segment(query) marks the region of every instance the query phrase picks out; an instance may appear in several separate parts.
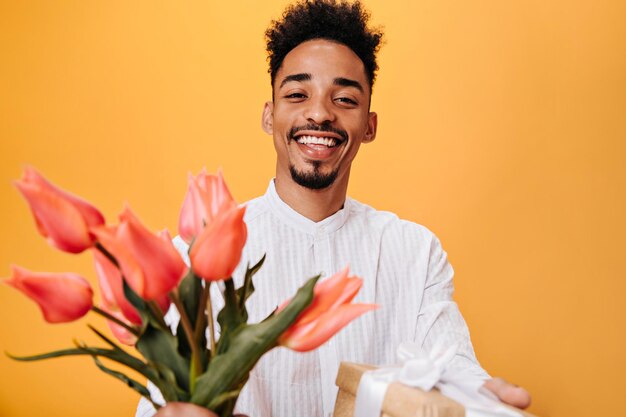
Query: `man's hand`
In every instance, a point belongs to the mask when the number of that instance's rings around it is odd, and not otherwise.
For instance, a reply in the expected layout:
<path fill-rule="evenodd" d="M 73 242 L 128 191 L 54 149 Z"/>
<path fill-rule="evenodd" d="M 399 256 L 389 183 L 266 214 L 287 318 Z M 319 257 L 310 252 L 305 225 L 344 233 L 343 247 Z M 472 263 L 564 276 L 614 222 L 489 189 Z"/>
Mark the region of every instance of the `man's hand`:
<path fill-rule="evenodd" d="M 492 392 L 503 402 L 509 405 L 522 409 L 527 408 L 531 402 L 530 394 L 523 388 L 510 383 L 501 378 L 496 377 L 486 381 L 483 386 Z"/>
<path fill-rule="evenodd" d="M 158 411 L 154 417 L 219 417 L 214 413 L 205 408 L 190 403 L 176 402 L 171 402 L 173 403 L 168 403 Z"/>
<path fill-rule="evenodd" d="M 178 402 L 168 403 L 157 412 L 154 417 L 218 417 L 216 414 L 205 408 L 190 403 Z M 247 417 L 243 415 L 237 415 L 234 417 Z"/>

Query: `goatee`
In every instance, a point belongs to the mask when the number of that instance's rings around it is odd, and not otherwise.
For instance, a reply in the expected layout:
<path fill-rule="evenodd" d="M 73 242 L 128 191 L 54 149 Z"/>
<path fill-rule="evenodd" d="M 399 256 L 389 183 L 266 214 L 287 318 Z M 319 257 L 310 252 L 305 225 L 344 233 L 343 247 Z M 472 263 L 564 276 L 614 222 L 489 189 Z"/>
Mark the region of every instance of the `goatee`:
<path fill-rule="evenodd" d="M 313 172 L 305 172 L 299 171 L 292 165 L 289 167 L 292 179 L 299 185 L 309 189 L 316 190 L 324 189 L 332 185 L 336 179 L 338 174 L 338 169 L 326 174 L 322 173 L 320 169 L 321 163 L 317 161 L 311 162 L 313 168 Z"/>

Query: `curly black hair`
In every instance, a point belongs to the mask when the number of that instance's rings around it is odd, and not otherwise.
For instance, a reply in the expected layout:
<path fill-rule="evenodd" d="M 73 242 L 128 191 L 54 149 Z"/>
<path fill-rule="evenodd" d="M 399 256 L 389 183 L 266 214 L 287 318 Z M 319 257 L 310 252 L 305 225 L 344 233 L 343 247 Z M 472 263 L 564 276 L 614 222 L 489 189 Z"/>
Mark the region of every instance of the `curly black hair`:
<path fill-rule="evenodd" d="M 368 11 L 364 9 L 358 0 L 352 3 L 344 0 L 302 0 L 287 7 L 282 16 L 282 20 L 273 20 L 265 33 L 271 81 L 273 85 L 277 73 L 285 57 L 290 51 L 303 42 L 314 39 L 325 39 L 343 44 L 350 48 L 363 62 L 371 90 L 375 79 L 378 66 L 376 62 L 376 54 L 381 46 L 383 34 L 382 29 L 367 27 L 370 16 Z"/>

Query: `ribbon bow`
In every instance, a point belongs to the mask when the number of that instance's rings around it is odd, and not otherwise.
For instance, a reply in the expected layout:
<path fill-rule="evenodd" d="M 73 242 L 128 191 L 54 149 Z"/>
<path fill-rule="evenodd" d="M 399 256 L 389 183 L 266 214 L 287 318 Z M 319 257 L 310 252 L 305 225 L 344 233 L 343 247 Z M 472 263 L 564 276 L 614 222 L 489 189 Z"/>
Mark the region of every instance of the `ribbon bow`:
<path fill-rule="evenodd" d="M 417 344 L 410 342 L 402 342 L 396 352 L 401 365 L 376 369 L 364 373 L 358 387 L 355 405 L 354 417 L 380 417 L 384 397 L 389 384 L 396 381 L 406 385 L 428 391 L 435 387 L 445 396 L 451 398 L 464 406 L 466 411 L 466 417 L 523 417 L 520 413 L 502 405 L 494 394 L 482 387 L 484 380 L 466 371 L 452 368 L 450 364 L 457 351 L 457 345 L 453 345 L 446 348 L 441 344 L 436 345 L 430 352 L 420 348 Z"/>

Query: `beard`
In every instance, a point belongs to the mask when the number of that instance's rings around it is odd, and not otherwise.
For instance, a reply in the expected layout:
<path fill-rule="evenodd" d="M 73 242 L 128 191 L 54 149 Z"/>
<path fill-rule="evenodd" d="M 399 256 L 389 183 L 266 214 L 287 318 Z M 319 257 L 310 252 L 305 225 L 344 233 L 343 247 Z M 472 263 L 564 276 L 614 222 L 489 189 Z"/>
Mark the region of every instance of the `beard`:
<path fill-rule="evenodd" d="M 338 168 L 329 173 L 322 173 L 320 169 L 322 163 L 315 161 L 310 163 L 313 167 L 313 172 L 305 172 L 297 170 L 293 164 L 289 167 L 292 179 L 299 185 L 309 189 L 316 190 L 324 189 L 332 185 L 336 179 L 338 174 Z"/>

